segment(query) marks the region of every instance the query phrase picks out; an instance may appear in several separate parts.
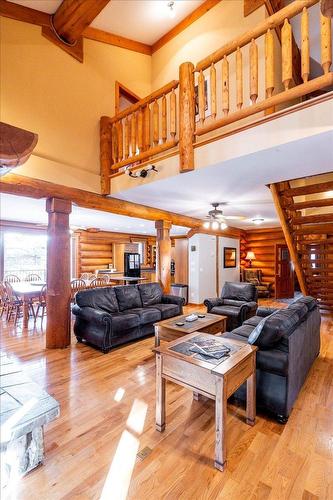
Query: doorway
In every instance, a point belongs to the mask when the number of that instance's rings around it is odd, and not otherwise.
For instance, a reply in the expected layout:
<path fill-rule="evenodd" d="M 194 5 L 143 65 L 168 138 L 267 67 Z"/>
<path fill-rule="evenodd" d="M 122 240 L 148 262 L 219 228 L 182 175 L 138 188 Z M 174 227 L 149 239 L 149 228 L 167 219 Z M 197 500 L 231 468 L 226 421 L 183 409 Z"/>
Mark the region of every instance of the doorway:
<path fill-rule="evenodd" d="M 286 244 L 276 244 L 275 251 L 275 299 L 290 298 L 294 297 L 294 289 L 295 285 L 294 274 L 294 269 L 293 264 L 291 260 L 290 255 L 288 248 Z"/>

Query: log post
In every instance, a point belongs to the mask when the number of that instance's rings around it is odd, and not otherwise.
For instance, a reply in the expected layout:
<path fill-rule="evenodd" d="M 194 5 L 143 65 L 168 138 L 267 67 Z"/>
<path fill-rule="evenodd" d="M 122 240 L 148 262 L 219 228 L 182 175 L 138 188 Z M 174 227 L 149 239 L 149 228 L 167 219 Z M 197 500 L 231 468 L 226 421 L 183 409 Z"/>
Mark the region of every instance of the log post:
<path fill-rule="evenodd" d="M 70 343 L 70 298 L 71 294 L 70 281 L 70 246 L 69 217 L 72 207 L 71 201 L 57 198 L 48 198 L 46 201 L 46 210 L 48 213 L 48 223 L 47 264 L 47 318 L 46 341 L 46 347 L 51 349 L 56 348 L 66 348 Z"/>
<path fill-rule="evenodd" d="M 110 178 L 109 176 L 111 172 L 112 156 L 111 131 L 111 127 L 107 116 L 102 116 L 100 120 L 100 166 L 101 188 L 101 194 L 106 195 L 110 195 Z"/>
<path fill-rule="evenodd" d="M 194 150 L 193 145 L 195 129 L 195 98 L 194 75 L 194 68 L 193 64 L 189 62 L 181 63 L 179 70 L 179 142 L 180 172 L 185 172 L 194 170 Z"/>
<path fill-rule="evenodd" d="M 161 285 L 165 293 L 169 293 L 171 284 L 171 248 L 170 229 L 173 224 L 169 221 L 164 220 L 160 220 L 155 222 L 155 227 L 157 231 L 156 246 L 156 271 L 157 279 Z"/>

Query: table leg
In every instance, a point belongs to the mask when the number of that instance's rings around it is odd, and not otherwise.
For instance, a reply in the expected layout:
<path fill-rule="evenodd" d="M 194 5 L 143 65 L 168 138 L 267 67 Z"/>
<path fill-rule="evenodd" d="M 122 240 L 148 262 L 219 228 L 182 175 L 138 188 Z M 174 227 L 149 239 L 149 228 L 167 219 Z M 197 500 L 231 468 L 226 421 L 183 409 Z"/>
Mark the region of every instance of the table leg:
<path fill-rule="evenodd" d="M 223 471 L 226 464 L 226 433 L 225 431 L 226 427 L 227 405 L 227 400 L 225 390 L 225 386 L 224 382 L 223 377 L 216 377 L 215 413 L 215 460 L 214 465 L 218 470 Z"/>
<path fill-rule="evenodd" d="M 164 431 L 165 427 L 165 380 L 162 376 L 162 362 L 163 362 L 161 354 L 157 353 L 156 358 L 156 429 L 160 432 Z"/>
<path fill-rule="evenodd" d="M 256 370 L 254 365 L 254 370 L 252 375 L 247 379 L 247 391 L 246 414 L 246 423 L 252 426 L 255 424 L 256 410 Z"/>
<path fill-rule="evenodd" d="M 28 327 L 29 317 L 29 304 L 28 300 L 24 299 L 23 304 L 23 327 Z"/>
<path fill-rule="evenodd" d="M 160 344 L 159 331 L 159 327 L 157 326 L 154 327 L 155 335 L 155 347 L 158 347 Z"/>
<path fill-rule="evenodd" d="M 193 399 L 197 401 L 200 399 L 200 394 L 197 392 L 193 392 Z"/>

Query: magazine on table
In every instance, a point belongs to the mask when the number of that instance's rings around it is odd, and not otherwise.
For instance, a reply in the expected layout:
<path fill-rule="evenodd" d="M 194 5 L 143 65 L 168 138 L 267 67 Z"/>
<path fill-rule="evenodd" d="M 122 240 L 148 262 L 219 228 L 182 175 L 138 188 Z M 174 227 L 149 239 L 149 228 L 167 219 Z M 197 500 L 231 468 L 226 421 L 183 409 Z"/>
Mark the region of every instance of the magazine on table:
<path fill-rule="evenodd" d="M 224 345 L 213 340 L 207 339 L 208 340 L 195 341 L 190 349 L 190 351 L 194 352 L 198 354 L 210 357 L 217 359 L 220 359 L 224 357 L 228 357 L 230 354 L 230 348 Z"/>

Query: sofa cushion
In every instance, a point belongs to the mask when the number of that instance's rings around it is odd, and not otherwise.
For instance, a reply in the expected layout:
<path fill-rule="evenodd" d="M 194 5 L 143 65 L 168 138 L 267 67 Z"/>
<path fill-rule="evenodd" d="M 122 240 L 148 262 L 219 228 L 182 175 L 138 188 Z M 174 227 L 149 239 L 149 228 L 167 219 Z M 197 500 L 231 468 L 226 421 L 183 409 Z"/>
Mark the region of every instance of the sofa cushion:
<path fill-rule="evenodd" d="M 162 303 L 164 304 L 156 304 L 152 306 L 148 306 L 148 308 L 152 308 L 157 309 L 161 312 L 161 318 L 162 320 L 170 318 L 176 316 L 180 314 L 180 307 L 176 304 L 166 304 Z"/>
<path fill-rule="evenodd" d="M 224 305 L 220 306 L 217 306 L 213 307 L 210 311 L 210 313 L 214 314 L 223 315 L 234 317 L 238 317 L 240 313 L 240 309 L 241 308 L 233 306 Z"/>
<path fill-rule="evenodd" d="M 152 305 L 161 303 L 162 299 L 162 295 L 163 293 L 161 287 L 159 283 L 146 283 L 138 286 L 142 302 L 143 307 L 151 306 Z"/>
<path fill-rule="evenodd" d="M 142 304 L 141 297 L 138 289 L 136 285 L 126 285 L 124 286 L 118 286 L 114 287 L 115 293 L 117 298 L 120 312 L 122 311 L 134 308 L 141 308 Z"/>
<path fill-rule="evenodd" d="M 250 283 L 236 282 L 226 282 L 223 287 L 221 297 L 223 299 L 227 298 L 228 299 L 238 300 L 247 302 L 255 300 L 256 296 L 256 289 L 254 285 Z"/>
<path fill-rule="evenodd" d="M 292 333 L 299 323 L 299 315 L 297 311 L 292 310 L 288 309 L 280 309 L 263 319 L 255 328 L 249 338 L 249 343 L 259 346 L 260 348 L 267 349 L 273 346 L 280 341 L 283 336 L 288 336 Z"/>
<path fill-rule="evenodd" d="M 301 302 L 299 302 L 297 301 L 289 305 L 288 309 L 291 310 L 292 310 L 298 313 L 300 322 L 303 321 L 306 317 L 308 313 L 308 310 L 307 305 Z"/>
<path fill-rule="evenodd" d="M 317 308 L 317 303 L 316 299 L 310 296 L 304 296 L 300 298 L 293 304 L 300 303 L 304 304 L 307 306 L 308 310 L 309 311 L 313 310 L 316 306 Z"/>
<path fill-rule="evenodd" d="M 229 305 L 231 306 L 240 308 L 241 306 L 246 305 L 249 303 L 247 302 L 242 300 L 226 299 L 227 298 L 223 299 L 223 305 Z"/>
<path fill-rule="evenodd" d="M 100 287 L 98 288 L 90 289 L 78 291 L 75 297 L 77 305 L 81 307 L 90 307 L 94 309 L 99 309 L 111 313 L 115 313 L 119 311 L 118 304 L 115 292 L 113 287 Z"/>
<path fill-rule="evenodd" d="M 259 316 L 252 316 L 252 317 L 247 319 L 243 324 L 244 325 L 250 325 L 254 327 L 256 327 L 260 322 L 263 318 Z"/>
<path fill-rule="evenodd" d="M 134 314 L 120 313 L 112 314 L 112 335 L 119 336 L 123 332 L 139 327 L 139 319 L 138 315 Z"/>
<path fill-rule="evenodd" d="M 140 325 L 145 325 L 145 324 L 157 322 L 161 320 L 161 313 L 157 308 L 149 307 L 147 308 L 134 308 L 127 310 L 126 309 L 126 313 L 134 314 L 138 316 L 139 317 Z"/>
<path fill-rule="evenodd" d="M 254 329 L 254 326 L 252 325 L 247 324 L 243 323 L 243 325 L 239 327 L 232 330 L 232 334 L 234 334 L 243 338 L 247 340 L 248 338 L 251 334 Z"/>

